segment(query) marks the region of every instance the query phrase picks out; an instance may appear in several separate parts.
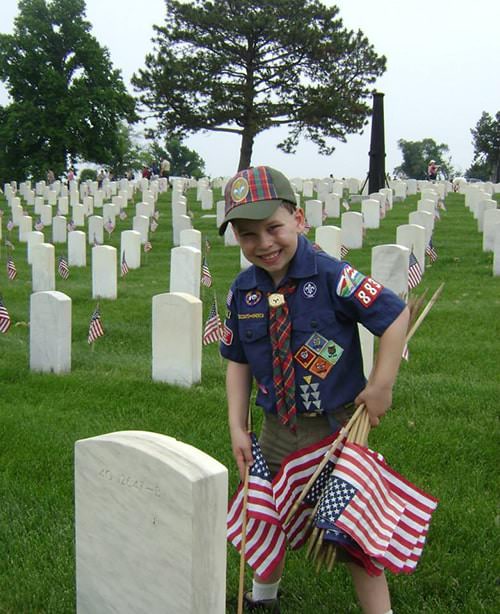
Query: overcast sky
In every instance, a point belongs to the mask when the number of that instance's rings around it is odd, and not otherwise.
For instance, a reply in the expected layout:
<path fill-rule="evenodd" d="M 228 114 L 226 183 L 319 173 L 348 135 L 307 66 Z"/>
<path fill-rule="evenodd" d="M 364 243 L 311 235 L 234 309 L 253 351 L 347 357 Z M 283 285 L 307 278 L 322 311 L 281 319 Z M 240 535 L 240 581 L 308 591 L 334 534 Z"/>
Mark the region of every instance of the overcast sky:
<path fill-rule="evenodd" d="M 494 115 L 500 108 L 500 81 L 498 63 L 500 56 L 500 2 L 496 0 L 440 0 L 424 3 L 419 0 L 325 0 L 326 5 L 336 4 L 346 27 L 354 30 L 361 29 L 379 54 L 387 56 L 387 71 L 376 84 L 377 90 L 384 93 L 386 159 L 386 171 L 390 173 L 402 160 L 397 144 L 398 139 L 421 140 L 428 137 L 448 145 L 453 166 L 463 171 L 472 163 L 473 151 L 470 130 L 475 126 L 484 110 Z M 86 0 L 88 21 L 93 25 L 93 33 L 101 45 L 108 47 L 114 67 L 120 69 L 129 88 L 131 75 L 142 65 L 146 53 L 152 50 L 152 24 L 162 24 L 165 13 L 164 0 Z M 283 154 L 275 147 L 282 137 L 278 129 L 265 132 L 256 138 L 252 164 L 269 164 L 280 169 L 290 176 L 323 177 L 333 173 L 335 177 L 366 177 L 369 162 L 370 124 L 361 135 L 350 135 L 346 144 L 339 143 L 333 156 L 320 156 L 313 144 L 304 141 L 294 155 Z M 200 154 L 206 164 L 207 173 L 213 177 L 232 174 L 236 169 L 239 157 L 240 138 L 233 135 L 208 133 L 190 137 L 184 142 Z M 17 0 L 1 0 L 0 31 L 11 32 L 17 11 Z M 0 104 L 6 104 L 5 90 L 0 92 Z"/>

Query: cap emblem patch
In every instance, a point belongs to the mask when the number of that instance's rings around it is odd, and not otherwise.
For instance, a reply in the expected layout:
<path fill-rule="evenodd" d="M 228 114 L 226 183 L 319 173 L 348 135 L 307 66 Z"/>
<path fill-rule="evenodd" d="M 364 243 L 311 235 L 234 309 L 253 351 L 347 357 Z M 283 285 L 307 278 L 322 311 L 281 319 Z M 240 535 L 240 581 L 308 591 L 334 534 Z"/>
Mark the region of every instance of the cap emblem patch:
<path fill-rule="evenodd" d="M 246 178 L 241 176 L 234 180 L 231 190 L 231 197 L 234 202 L 238 203 L 242 201 L 247 197 L 249 190 L 249 186 L 248 182 Z"/>

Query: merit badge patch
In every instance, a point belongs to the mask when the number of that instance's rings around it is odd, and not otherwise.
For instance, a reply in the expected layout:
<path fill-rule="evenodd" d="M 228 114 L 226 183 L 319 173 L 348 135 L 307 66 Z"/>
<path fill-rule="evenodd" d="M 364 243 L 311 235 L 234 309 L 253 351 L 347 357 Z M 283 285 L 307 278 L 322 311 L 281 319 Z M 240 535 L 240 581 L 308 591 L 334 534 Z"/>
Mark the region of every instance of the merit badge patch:
<path fill-rule="evenodd" d="M 295 360 L 302 366 L 307 370 L 308 367 L 316 357 L 316 354 L 303 344 L 299 349 L 294 356 Z"/>
<path fill-rule="evenodd" d="M 314 298 L 317 292 L 317 288 L 316 284 L 310 281 L 307 281 L 303 286 L 302 290 L 305 297 L 309 299 Z"/>
<path fill-rule="evenodd" d="M 336 289 L 336 293 L 339 297 L 346 298 L 354 294 L 356 290 L 365 278 L 365 276 L 349 265 L 345 265 L 343 269 Z"/>
<path fill-rule="evenodd" d="M 373 303 L 378 297 L 383 290 L 383 286 L 371 278 L 370 277 L 366 277 L 355 293 L 355 298 L 366 308 L 370 307 Z"/>
<path fill-rule="evenodd" d="M 224 324 L 221 337 L 221 342 L 225 344 L 226 346 L 230 346 L 232 344 L 233 338 L 233 332 L 224 322 Z"/>
<path fill-rule="evenodd" d="M 248 292 L 247 292 L 245 296 L 245 303 L 249 306 L 254 306 L 259 303 L 262 297 L 262 295 L 261 291 L 257 290 L 253 290 Z"/>
<path fill-rule="evenodd" d="M 300 396 L 305 407 L 306 411 L 316 412 L 320 412 L 323 408 L 321 403 L 319 387 L 321 385 L 318 383 L 311 383 L 312 378 L 308 377 L 303 377 L 307 384 L 300 385 Z"/>
<path fill-rule="evenodd" d="M 246 197 L 249 191 L 249 186 L 248 182 L 246 178 L 240 175 L 233 183 L 231 190 L 231 197 L 233 201 L 237 203 L 243 201 Z"/>
<path fill-rule="evenodd" d="M 343 352 L 343 348 L 330 339 L 327 344 L 323 349 L 320 354 L 320 356 L 327 360 L 327 361 L 333 365 L 337 363 L 341 356 Z"/>
<path fill-rule="evenodd" d="M 310 348 L 315 352 L 320 353 L 327 344 L 329 340 L 318 333 L 313 333 L 307 341 L 305 345 Z"/>
<path fill-rule="evenodd" d="M 322 357 L 318 356 L 311 366 L 309 367 L 309 371 L 316 375 L 322 379 L 325 379 L 333 367 L 333 365 Z"/>

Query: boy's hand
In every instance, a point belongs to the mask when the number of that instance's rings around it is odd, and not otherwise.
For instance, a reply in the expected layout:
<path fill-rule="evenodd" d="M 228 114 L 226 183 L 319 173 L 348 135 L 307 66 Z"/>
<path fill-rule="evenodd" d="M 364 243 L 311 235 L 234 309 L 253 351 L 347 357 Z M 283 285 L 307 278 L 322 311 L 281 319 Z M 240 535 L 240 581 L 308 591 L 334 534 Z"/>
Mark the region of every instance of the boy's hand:
<path fill-rule="evenodd" d="M 237 430 L 231 432 L 232 448 L 233 454 L 237 464 L 241 480 L 244 482 L 246 466 L 253 466 L 253 459 L 251 447 L 251 439 L 249 433 L 245 430 Z"/>
<path fill-rule="evenodd" d="M 380 387 L 372 383 L 368 383 L 366 387 L 362 390 L 355 400 L 356 407 L 357 406 L 364 402 L 369 416 L 369 420 L 372 427 L 376 426 L 380 423 L 380 419 L 387 411 L 391 405 L 392 401 L 392 387 Z"/>

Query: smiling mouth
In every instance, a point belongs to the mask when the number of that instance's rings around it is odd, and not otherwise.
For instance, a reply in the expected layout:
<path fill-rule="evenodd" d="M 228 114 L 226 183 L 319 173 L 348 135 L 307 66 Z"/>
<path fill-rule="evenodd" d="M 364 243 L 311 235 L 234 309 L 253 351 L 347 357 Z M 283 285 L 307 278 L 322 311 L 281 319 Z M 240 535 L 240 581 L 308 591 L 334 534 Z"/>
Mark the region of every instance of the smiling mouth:
<path fill-rule="evenodd" d="M 281 249 L 276 251 L 269 254 L 260 256 L 261 260 L 266 264 L 273 264 L 279 257 L 281 253 Z"/>

